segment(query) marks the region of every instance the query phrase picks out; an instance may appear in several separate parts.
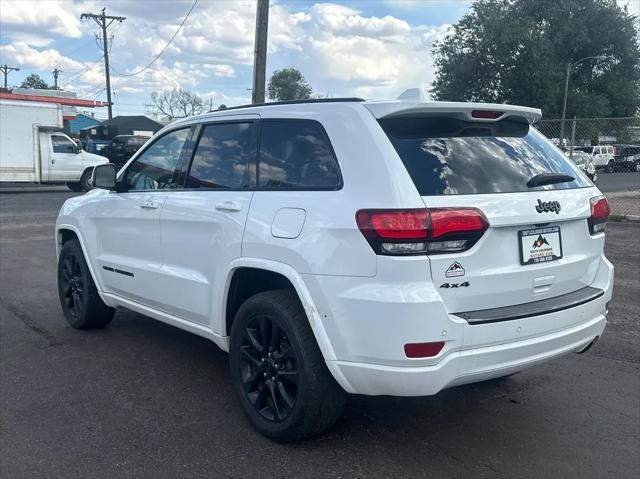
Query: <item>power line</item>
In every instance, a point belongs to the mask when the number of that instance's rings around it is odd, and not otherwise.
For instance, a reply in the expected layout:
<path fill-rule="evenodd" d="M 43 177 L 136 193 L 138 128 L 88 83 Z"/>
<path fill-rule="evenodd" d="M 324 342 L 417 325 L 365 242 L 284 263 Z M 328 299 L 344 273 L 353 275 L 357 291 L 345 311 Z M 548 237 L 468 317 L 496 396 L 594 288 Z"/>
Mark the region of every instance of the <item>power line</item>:
<path fill-rule="evenodd" d="M 77 78 L 94 67 L 103 59 L 104 55 L 101 55 L 99 58 L 87 67 L 82 69 L 68 80 L 63 87 L 63 88 L 69 85 Z"/>
<path fill-rule="evenodd" d="M 128 77 L 137 75 L 147 70 L 150 66 L 154 64 L 167 49 L 171 44 L 183 27 L 199 0 L 195 0 L 191 7 L 184 18 L 182 22 L 174 34 L 164 47 L 153 59 L 150 63 L 137 72 L 133 73 L 121 73 L 112 67 L 113 72 L 118 75 Z"/>

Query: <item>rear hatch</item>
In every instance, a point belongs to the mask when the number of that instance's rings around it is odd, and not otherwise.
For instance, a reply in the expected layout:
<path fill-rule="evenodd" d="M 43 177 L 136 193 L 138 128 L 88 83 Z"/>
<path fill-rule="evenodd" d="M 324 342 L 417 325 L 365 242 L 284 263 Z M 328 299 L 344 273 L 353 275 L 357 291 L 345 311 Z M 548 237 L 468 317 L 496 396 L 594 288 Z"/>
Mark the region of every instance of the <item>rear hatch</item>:
<path fill-rule="evenodd" d="M 450 312 L 454 313 L 507 306 L 545 299 L 573 292 L 591 284 L 596 274 L 604 241 L 602 233 L 591 233 L 589 219 L 592 215 L 591 199 L 599 195 L 598 189 L 565 156 L 530 124 L 540 115 L 538 110 L 516 107 L 455 104 L 449 111 L 445 108 L 434 109 L 428 104 L 390 111 L 379 111 L 378 119 L 421 195 L 427 208 L 445 212 L 473 208 L 487 219 L 488 228 L 464 248 L 451 242 L 451 250 L 429 255 L 432 278 Z"/>

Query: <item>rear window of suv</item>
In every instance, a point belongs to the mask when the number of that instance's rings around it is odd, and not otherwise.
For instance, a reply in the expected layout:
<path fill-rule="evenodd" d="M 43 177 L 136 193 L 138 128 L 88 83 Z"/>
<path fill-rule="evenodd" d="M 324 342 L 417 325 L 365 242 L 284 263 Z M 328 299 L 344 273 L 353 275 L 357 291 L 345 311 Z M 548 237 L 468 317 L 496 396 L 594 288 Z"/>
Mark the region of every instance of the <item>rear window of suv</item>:
<path fill-rule="evenodd" d="M 403 162 L 421 196 L 498 193 L 568 189 L 590 186 L 588 182 L 576 172 L 565 155 L 532 126 L 513 120 L 504 120 L 494 123 L 479 123 L 444 117 L 403 117 L 380 120 L 380 124 Z M 575 181 L 528 188 L 527 181 L 541 173 L 558 173 L 573 176 Z"/>

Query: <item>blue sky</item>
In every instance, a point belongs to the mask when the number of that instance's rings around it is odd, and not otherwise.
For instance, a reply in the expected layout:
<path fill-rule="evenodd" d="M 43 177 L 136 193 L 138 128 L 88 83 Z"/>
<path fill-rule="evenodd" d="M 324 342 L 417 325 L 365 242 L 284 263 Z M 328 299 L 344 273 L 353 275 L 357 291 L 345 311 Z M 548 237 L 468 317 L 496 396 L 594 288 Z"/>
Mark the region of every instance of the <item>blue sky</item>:
<path fill-rule="evenodd" d="M 144 72 L 136 74 L 160 52 L 177 29 L 195 0 L 0 0 L 0 63 L 20 67 L 21 71 L 11 73 L 9 84 L 19 84 L 29 73 L 38 73 L 51 83 L 53 68 L 63 69 L 59 82 L 66 90 L 77 91 L 81 98 L 105 99 L 104 74 L 101 52 L 93 36 L 100 31 L 94 21 L 78 19 L 83 12 L 97 13 L 105 6 L 108 14 L 127 16 L 127 21 L 110 27 L 112 78 L 116 114 L 143 114 L 152 92 L 177 87 L 196 92 L 215 107 L 221 103 L 232 105 L 246 103 L 250 97 L 256 0 L 199 0 L 181 31 L 160 59 Z M 394 98 L 408 87 L 429 87 L 434 75 L 431 53 L 433 42 L 444 37 L 450 29 L 467 11 L 471 2 L 466 0 L 366 0 L 326 2 L 299 0 L 271 0 L 267 74 L 278 68 L 293 67 L 301 70 L 316 94 L 335 96 L 361 96 L 367 98 Z M 640 0 L 618 0 L 637 9 Z M 98 116 L 106 117 L 106 109 L 95 109 Z"/>

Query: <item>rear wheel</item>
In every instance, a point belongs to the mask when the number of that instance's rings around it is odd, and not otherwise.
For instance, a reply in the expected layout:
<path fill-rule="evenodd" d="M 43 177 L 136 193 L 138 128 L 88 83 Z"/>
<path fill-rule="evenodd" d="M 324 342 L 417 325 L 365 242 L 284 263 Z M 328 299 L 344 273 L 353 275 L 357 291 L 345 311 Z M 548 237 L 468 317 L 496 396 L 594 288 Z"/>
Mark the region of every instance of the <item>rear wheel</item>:
<path fill-rule="evenodd" d="M 66 184 L 69 189 L 74 192 L 79 192 L 83 190 L 83 188 L 80 182 L 67 182 Z"/>
<path fill-rule="evenodd" d="M 89 168 L 83 172 L 80 182 L 81 188 L 86 192 L 87 192 L 93 189 L 93 185 L 91 183 L 92 171 L 94 170 L 91 168 Z"/>
<path fill-rule="evenodd" d="M 60 301 L 65 317 L 70 325 L 77 329 L 89 329 L 103 327 L 112 320 L 114 310 L 106 305 L 99 296 L 86 262 L 79 241 L 74 239 L 65 242 L 61 251 L 58 263 L 58 288 Z"/>
<path fill-rule="evenodd" d="M 299 299 L 292 290 L 277 290 L 257 294 L 248 299 L 239 309 L 232 326 L 229 354 L 232 380 L 244 411 L 255 428 L 264 435 L 279 442 L 286 442 L 315 435 L 331 427 L 342 414 L 347 394 L 336 382 L 327 368 Z"/>

